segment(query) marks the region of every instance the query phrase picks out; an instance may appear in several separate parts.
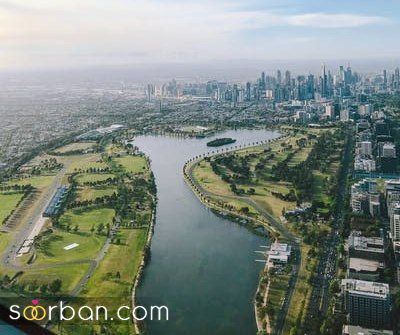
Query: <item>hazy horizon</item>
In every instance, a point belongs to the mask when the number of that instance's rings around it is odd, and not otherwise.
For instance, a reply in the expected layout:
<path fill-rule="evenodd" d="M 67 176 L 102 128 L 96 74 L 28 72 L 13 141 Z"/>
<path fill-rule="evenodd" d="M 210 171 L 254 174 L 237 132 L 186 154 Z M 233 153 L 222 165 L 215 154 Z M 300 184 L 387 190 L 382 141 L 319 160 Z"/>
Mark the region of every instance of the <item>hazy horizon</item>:
<path fill-rule="evenodd" d="M 84 2 L 73 0 L 50 1 L 46 0 L 30 1 L 16 0 L 0 1 L 1 39 L 0 70 L 5 71 L 16 71 L 75 69 L 84 69 L 88 67 L 149 66 L 153 64 L 192 64 L 245 62 L 247 67 L 251 63 L 274 63 L 276 59 L 284 62 L 310 60 L 320 63 L 338 59 L 349 61 L 357 59 L 366 61 L 376 59 L 380 60 L 397 58 L 400 50 L 397 33 L 400 27 L 397 13 L 400 9 L 400 3 L 392 0 L 385 1 L 384 6 L 374 1 L 340 1 L 260 0 L 239 1 L 235 0 L 214 1 L 150 0 L 118 0 L 110 2 L 103 0 L 88 0 Z"/>
<path fill-rule="evenodd" d="M 384 68 L 391 73 L 400 63 L 397 59 L 377 59 L 373 60 L 353 59 L 321 60 L 281 60 L 265 61 L 259 60 L 252 60 L 220 61 L 196 63 L 169 63 L 110 65 L 104 66 L 86 66 L 57 69 L 20 69 L 0 70 L 0 83 L 7 84 L 11 82 L 37 83 L 56 82 L 62 83 L 101 82 L 105 84 L 114 81 L 142 84 L 150 82 L 161 83 L 175 79 L 181 82 L 191 82 L 212 80 L 238 82 L 255 81 L 263 70 L 269 75 L 276 75 L 277 70 L 290 70 L 293 75 L 312 73 L 316 74 L 320 73 L 322 63 L 335 75 L 340 65 L 350 65 L 354 71 L 362 74 L 381 73 Z"/>

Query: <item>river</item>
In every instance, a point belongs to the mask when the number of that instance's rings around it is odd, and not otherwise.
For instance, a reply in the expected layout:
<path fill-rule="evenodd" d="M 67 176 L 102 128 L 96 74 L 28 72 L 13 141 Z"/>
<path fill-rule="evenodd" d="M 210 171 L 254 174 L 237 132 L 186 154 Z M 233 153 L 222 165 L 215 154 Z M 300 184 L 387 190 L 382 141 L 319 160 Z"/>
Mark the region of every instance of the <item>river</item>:
<path fill-rule="evenodd" d="M 150 157 L 157 185 L 158 199 L 155 233 L 152 241 L 151 252 L 151 259 L 145 270 L 142 282 L 137 293 L 139 303 L 144 306 L 157 305 L 166 305 L 169 309 L 169 321 L 147 321 L 146 326 L 146 333 L 152 335 L 172 335 L 257 334 L 253 305 L 253 299 L 263 264 L 255 261 L 259 257 L 254 251 L 267 242 L 266 238 L 257 236 L 244 227 L 215 215 L 200 202 L 185 183 L 182 174 L 183 165 L 187 159 L 213 149 L 207 148 L 206 142 L 219 137 L 231 137 L 237 140 L 236 145 L 278 137 L 279 132 L 263 130 L 230 130 L 212 137 L 201 139 L 149 135 L 137 137 L 133 143 Z"/>

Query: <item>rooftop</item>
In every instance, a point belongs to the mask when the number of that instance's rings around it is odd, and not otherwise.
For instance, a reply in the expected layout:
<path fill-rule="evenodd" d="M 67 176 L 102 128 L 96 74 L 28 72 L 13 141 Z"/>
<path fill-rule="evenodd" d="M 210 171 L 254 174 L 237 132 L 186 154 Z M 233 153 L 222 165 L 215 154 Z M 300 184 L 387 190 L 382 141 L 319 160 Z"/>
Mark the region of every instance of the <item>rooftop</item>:
<path fill-rule="evenodd" d="M 362 259 L 363 258 L 358 258 L 350 257 L 349 260 L 349 269 L 358 272 L 377 272 L 381 265 L 379 261 Z"/>
<path fill-rule="evenodd" d="M 385 283 L 376 282 L 351 279 L 343 279 L 341 283 L 344 290 L 350 293 L 363 295 L 368 295 L 368 296 L 386 299 L 390 293 L 389 289 L 389 285 Z"/>
<path fill-rule="evenodd" d="M 342 334 L 345 335 L 393 335 L 393 331 L 387 330 L 379 330 L 363 328 L 359 326 L 348 325 L 344 325 Z"/>

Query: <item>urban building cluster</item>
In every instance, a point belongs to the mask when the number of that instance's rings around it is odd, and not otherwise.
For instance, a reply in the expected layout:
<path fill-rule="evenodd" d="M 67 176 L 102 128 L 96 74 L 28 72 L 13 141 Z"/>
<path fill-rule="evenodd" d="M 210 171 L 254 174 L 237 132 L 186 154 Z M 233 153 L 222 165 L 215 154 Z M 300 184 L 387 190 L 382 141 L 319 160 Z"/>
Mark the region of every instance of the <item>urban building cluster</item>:
<path fill-rule="evenodd" d="M 356 140 L 354 156 L 354 162 L 353 183 L 350 190 L 350 208 L 352 212 L 354 225 L 347 240 L 347 265 L 346 278 L 341 281 L 342 309 L 346 313 L 348 324 L 343 327 L 343 334 L 394 334 L 390 329 L 393 306 L 391 287 L 394 283 L 400 284 L 400 177 L 396 174 L 398 170 L 397 149 L 395 142 L 395 131 L 392 127 L 390 121 L 382 110 L 376 111 L 370 103 L 358 105 L 358 110 L 353 116 L 355 123 Z M 385 70 L 383 88 L 388 89 L 399 86 L 387 81 Z M 358 225 L 359 230 L 354 228 Z"/>

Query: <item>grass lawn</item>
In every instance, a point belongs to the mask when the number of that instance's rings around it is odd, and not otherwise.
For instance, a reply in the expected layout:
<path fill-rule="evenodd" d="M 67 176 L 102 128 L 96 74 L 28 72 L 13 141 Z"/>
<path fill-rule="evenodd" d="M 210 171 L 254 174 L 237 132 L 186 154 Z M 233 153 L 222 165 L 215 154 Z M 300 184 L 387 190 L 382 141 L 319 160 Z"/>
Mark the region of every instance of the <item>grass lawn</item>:
<path fill-rule="evenodd" d="M 57 279 L 61 279 L 62 281 L 61 293 L 65 293 L 66 294 L 73 290 L 80 280 L 85 274 L 89 268 L 89 263 L 81 263 L 79 264 L 71 264 L 58 266 L 54 266 L 49 268 L 36 270 L 32 269 L 28 271 L 26 271 L 20 279 L 20 282 L 28 283 L 36 280 L 39 285 L 49 283 Z"/>
<path fill-rule="evenodd" d="M 12 236 L 11 237 L 10 233 L 0 232 L 0 254 L 3 254 L 4 251 L 7 247 L 10 241 Z"/>
<path fill-rule="evenodd" d="M 11 211 L 15 209 L 18 203 L 21 199 L 23 197 L 23 193 L 13 192 L 11 193 L 0 193 L 0 205 L 1 203 L 0 210 L 0 224 L 4 222 L 2 221 L 6 219 L 11 212 Z"/>
<path fill-rule="evenodd" d="M 84 173 L 76 176 L 75 180 L 76 180 L 78 184 L 82 184 L 92 182 L 97 182 L 106 180 L 110 178 L 114 178 L 116 176 L 115 175 L 107 173 L 103 174 L 97 173 Z"/>
<path fill-rule="evenodd" d="M 100 154 L 86 154 L 82 155 L 78 155 L 63 157 L 60 158 L 60 160 L 64 161 L 68 167 L 67 169 L 67 173 L 70 173 L 81 170 L 86 170 L 90 168 L 106 168 L 107 164 L 102 161 L 101 158 Z"/>
<path fill-rule="evenodd" d="M 89 200 L 93 200 L 99 197 L 107 196 L 111 196 L 113 194 L 117 191 L 116 187 L 108 187 L 98 188 L 84 187 L 77 190 L 77 200 L 82 201 Z"/>
<path fill-rule="evenodd" d="M 95 272 L 82 293 L 86 297 L 92 298 L 93 297 L 100 298 L 107 297 L 106 301 L 99 300 L 106 306 L 111 314 L 115 314 L 116 309 L 123 305 L 131 305 L 131 289 L 143 254 L 143 250 L 147 237 L 147 229 L 121 229 L 118 235 L 121 240 L 121 245 L 111 245 L 107 254 Z M 132 333 L 132 324 L 129 322 L 114 323 L 113 333 L 118 334 L 125 334 Z M 120 275 L 119 279 L 116 275 L 117 271 Z"/>
<path fill-rule="evenodd" d="M 105 291 L 108 297 L 122 297 L 125 302 L 130 300 L 130 291 L 139 265 L 143 254 L 143 250 L 147 237 L 147 229 L 121 229 L 118 234 L 121 241 L 120 245 L 112 244 L 107 254 L 104 259 L 96 270 L 93 276 L 89 281 L 85 290 L 85 296 L 92 297 L 104 296 Z M 121 274 L 119 279 L 115 276 L 118 271 Z"/>
<path fill-rule="evenodd" d="M 297 324 L 297 320 L 301 323 L 305 316 L 309 301 L 312 289 L 308 281 L 311 271 L 310 271 L 312 264 L 316 262 L 316 259 L 308 259 L 307 254 L 311 247 L 302 243 L 301 252 L 302 258 L 295 289 L 289 307 L 288 312 L 283 331 L 283 334 L 288 335 L 290 334 L 290 329 Z"/>
<path fill-rule="evenodd" d="M 73 228 L 77 224 L 79 227 L 79 232 L 83 232 L 90 233 L 90 230 L 93 225 L 96 226 L 101 223 L 105 225 L 108 223 L 112 224 L 112 219 L 114 215 L 114 210 L 109 208 L 91 208 L 87 209 L 83 209 L 69 210 L 60 218 L 60 223 L 63 225 L 69 225 Z"/>
<path fill-rule="evenodd" d="M 42 241 L 37 249 L 37 259 L 34 264 L 41 264 L 58 263 L 82 260 L 91 260 L 95 257 L 103 245 L 106 238 L 104 235 L 97 235 L 96 233 L 90 234 L 77 232 L 77 233 L 60 230 L 55 230 L 52 234 L 43 241 Z M 80 244 L 78 246 L 70 250 L 64 250 L 64 247 L 74 243 Z"/>
<path fill-rule="evenodd" d="M 296 203 L 295 202 L 291 202 L 285 201 L 274 196 L 270 194 L 263 197 L 257 196 L 255 195 L 251 196 L 251 197 L 264 207 L 268 212 L 276 217 L 280 217 L 282 214 L 282 210 L 285 209 L 287 210 L 295 207 Z"/>
<path fill-rule="evenodd" d="M 289 282 L 290 276 L 289 274 L 275 274 L 269 276 L 270 280 L 270 284 L 268 294 L 267 305 L 271 307 L 274 311 L 274 316 L 272 320 L 272 325 L 274 325 L 276 320 L 277 314 L 278 314 L 283 302 Z"/>
<path fill-rule="evenodd" d="M 86 150 L 93 147 L 95 144 L 95 142 L 75 142 L 77 143 L 72 143 L 56 149 L 56 150 L 53 151 L 56 153 L 67 153 L 73 151 L 82 150 Z"/>
<path fill-rule="evenodd" d="M 194 166 L 193 173 L 194 177 L 204 189 L 216 194 L 224 196 L 225 195 L 234 195 L 230 188 L 229 184 L 225 182 L 217 175 L 213 171 L 211 167 L 209 162 L 202 161 Z"/>
<path fill-rule="evenodd" d="M 117 164 L 121 165 L 123 169 L 127 172 L 134 173 L 138 173 L 145 172 L 147 169 L 147 162 L 145 158 L 140 156 L 136 156 L 129 155 L 122 157 L 118 157 L 114 159 Z"/>
<path fill-rule="evenodd" d="M 10 180 L 7 184 L 12 185 L 31 185 L 34 187 L 39 188 L 43 188 L 49 186 L 54 180 L 55 176 L 53 175 L 42 175 L 38 176 L 33 176 L 26 178 L 18 179 L 14 179 Z"/>
<path fill-rule="evenodd" d="M 102 222 L 105 227 L 107 223 L 112 224 L 112 219 L 114 215 L 114 210 L 107 208 L 95 208 L 82 210 L 68 211 L 60 218 L 60 224 L 65 226 L 70 225 L 72 231 L 68 232 L 60 229 L 55 229 L 53 233 L 47 237 L 39 244 L 37 256 L 36 264 L 43 264 L 87 260 L 94 259 L 103 245 L 106 238 L 105 235 L 99 235 L 90 231 L 93 226 L 96 228 Z M 74 243 L 80 244 L 71 250 L 64 250 L 64 247 Z M 79 232 L 74 232 L 73 230 L 76 225 L 79 227 Z"/>

